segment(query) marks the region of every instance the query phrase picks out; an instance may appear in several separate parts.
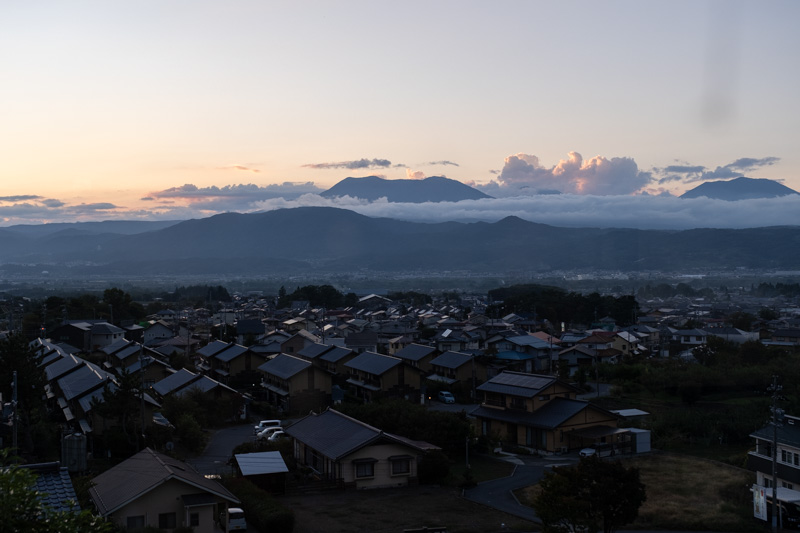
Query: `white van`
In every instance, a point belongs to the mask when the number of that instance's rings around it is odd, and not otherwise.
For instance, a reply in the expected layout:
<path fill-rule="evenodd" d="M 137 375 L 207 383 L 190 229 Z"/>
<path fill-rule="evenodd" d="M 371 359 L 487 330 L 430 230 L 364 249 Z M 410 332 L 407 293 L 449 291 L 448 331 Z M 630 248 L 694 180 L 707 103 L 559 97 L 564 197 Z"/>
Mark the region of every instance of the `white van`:
<path fill-rule="evenodd" d="M 228 508 L 227 519 L 227 527 L 226 531 L 246 530 L 247 526 L 243 509 L 235 507 Z"/>
<path fill-rule="evenodd" d="M 265 429 L 270 427 L 281 426 L 281 420 L 261 420 L 254 428 L 254 436 Z"/>

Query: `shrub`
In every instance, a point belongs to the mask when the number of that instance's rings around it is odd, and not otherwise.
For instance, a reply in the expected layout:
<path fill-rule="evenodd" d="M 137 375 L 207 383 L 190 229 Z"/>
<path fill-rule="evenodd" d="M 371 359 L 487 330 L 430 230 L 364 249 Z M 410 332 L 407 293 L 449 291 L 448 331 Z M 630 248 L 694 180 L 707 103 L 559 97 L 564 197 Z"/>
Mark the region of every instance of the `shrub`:
<path fill-rule="evenodd" d="M 293 511 L 279 503 L 267 492 L 259 488 L 251 482 L 243 478 L 231 478 L 224 481 L 226 486 L 241 502 L 249 525 L 258 531 L 264 533 L 292 533 L 295 519 Z"/>

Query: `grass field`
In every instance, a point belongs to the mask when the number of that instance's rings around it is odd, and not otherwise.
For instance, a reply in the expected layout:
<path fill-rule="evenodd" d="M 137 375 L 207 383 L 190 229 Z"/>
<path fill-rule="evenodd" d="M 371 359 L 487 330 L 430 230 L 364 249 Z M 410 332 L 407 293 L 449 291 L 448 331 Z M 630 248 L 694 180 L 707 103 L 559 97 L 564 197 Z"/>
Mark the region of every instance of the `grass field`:
<path fill-rule="evenodd" d="M 693 457 L 659 453 L 623 459 L 625 465 L 639 468 L 642 482 L 646 485 L 647 500 L 640 509 L 637 521 L 628 527 L 633 529 L 702 530 L 734 532 L 764 531 L 764 526 L 752 518 L 752 497 L 749 490 L 755 479 L 752 472 L 717 462 Z M 521 490 L 517 495 L 521 502 L 530 503 L 537 490 L 535 486 Z"/>

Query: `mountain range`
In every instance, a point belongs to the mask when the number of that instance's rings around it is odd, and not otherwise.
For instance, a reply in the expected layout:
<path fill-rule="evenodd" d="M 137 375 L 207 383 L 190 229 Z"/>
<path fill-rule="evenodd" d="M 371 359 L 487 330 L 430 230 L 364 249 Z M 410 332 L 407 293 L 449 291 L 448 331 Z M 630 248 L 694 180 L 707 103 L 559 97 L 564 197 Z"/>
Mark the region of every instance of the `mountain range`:
<path fill-rule="evenodd" d="M 51 274 L 75 277 L 87 276 L 200 275 L 206 276 L 317 273 L 460 271 L 498 275 L 506 272 L 566 270 L 671 271 L 733 267 L 795 269 L 800 262 L 800 227 L 781 227 L 746 229 L 700 229 L 680 231 L 580 228 L 561 228 L 508 217 L 493 223 L 422 223 L 367 217 L 348 210 L 323 207 L 304 207 L 249 214 L 229 213 L 153 227 L 144 225 L 138 233 L 123 234 L 118 226 L 102 232 L 104 223 L 96 223 L 89 232 L 80 225 L 36 233 L 26 226 L 0 229 L 0 277 L 48 270 Z"/>
<path fill-rule="evenodd" d="M 685 192 L 680 198 L 693 198 L 704 197 L 723 200 L 732 201 L 761 198 L 771 198 L 800 193 L 775 181 L 767 179 L 759 179 L 740 177 L 731 180 L 723 181 L 713 181 L 705 182 L 698 186 Z"/>
<path fill-rule="evenodd" d="M 347 177 L 319 195 L 330 198 L 348 196 L 373 201 L 385 197 L 389 202 L 406 203 L 442 202 L 456 202 L 464 200 L 473 200 L 492 197 L 476 189 L 455 180 L 439 176 L 434 176 L 419 180 L 409 179 L 386 179 L 376 176 L 368 176 L 359 178 Z"/>

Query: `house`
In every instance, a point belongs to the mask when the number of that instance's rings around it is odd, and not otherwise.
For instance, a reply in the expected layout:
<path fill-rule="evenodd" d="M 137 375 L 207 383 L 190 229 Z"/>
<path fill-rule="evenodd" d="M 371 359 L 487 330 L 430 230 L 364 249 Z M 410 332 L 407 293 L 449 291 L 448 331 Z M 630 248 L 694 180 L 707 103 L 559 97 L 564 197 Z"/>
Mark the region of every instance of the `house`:
<path fill-rule="evenodd" d="M 233 494 L 218 482 L 199 474 L 188 464 L 146 448 L 140 452 L 92 479 L 92 486 L 89 490 L 89 495 L 99 514 L 122 528 L 130 530 L 148 527 L 171 530 L 179 527 L 192 528 L 195 533 L 215 533 L 214 520 L 231 505 L 240 503 Z"/>
<path fill-rule="evenodd" d="M 755 439 L 755 450 L 748 452 L 747 463 L 748 469 L 756 472 L 756 484 L 770 489 L 773 485 L 772 464 L 773 457 L 777 454 L 777 487 L 800 492 L 800 416 L 784 415 L 776 430 L 771 423 L 754 432 L 750 436 Z M 777 446 L 773 447 L 773 436 L 777 436 Z"/>
<path fill-rule="evenodd" d="M 314 409 L 321 410 L 330 404 L 332 381 L 331 376 L 327 371 L 305 359 L 285 354 L 280 354 L 257 367 L 262 376 L 261 386 L 266 390 L 267 394 L 266 400 L 284 413 L 306 413 Z"/>
<path fill-rule="evenodd" d="M 771 336 L 771 341 L 774 343 L 781 343 L 787 345 L 800 345 L 800 328 L 781 328 L 774 331 Z"/>
<path fill-rule="evenodd" d="M 103 320 L 78 320 L 74 321 L 69 321 L 55 328 L 50 337 L 57 343 L 67 343 L 80 349 L 85 352 L 90 352 L 112 344 L 124 338 L 125 330 L 111 324 Z"/>
<path fill-rule="evenodd" d="M 576 398 L 577 389 L 553 376 L 504 371 L 476 388 L 483 397 L 482 404 L 470 413 L 476 420 L 478 434 L 514 446 L 526 446 L 540 453 L 567 452 L 600 443 L 608 444 L 621 453 L 630 450 L 630 431 L 616 427 L 622 416 Z"/>
<path fill-rule="evenodd" d="M 432 359 L 439 353 L 436 347 L 417 344 L 411 344 L 395 353 L 394 356 L 403 360 L 411 367 L 416 368 L 425 373 L 429 373 L 432 371 L 431 364 Z"/>
<path fill-rule="evenodd" d="M 142 335 L 144 344 L 150 346 L 164 340 L 172 338 L 175 334 L 174 328 L 162 320 L 152 322 L 147 326 Z"/>
<path fill-rule="evenodd" d="M 324 353 L 318 357 L 319 362 L 327 371 L 333 375 L 335 380 L 343 375 L 345 380 L 348 372 L 344 365 L 357 355 L 352 349 L 339 346 L 335 346 L 334 348 Z"/>
<path fill-rule="evenodd" d="M 197 391 L 204 394 L 211 395 L 215 398 L 229 400 L 235 404 L 241 403 L 242 399 L 239 393 L 230 387 L 207 376 L 200 374 L 196 374 L 184 368 L 175 372 L 169 376 L 155 383 L 152 388 L 162 399 L 170 395 L 182 396 L 188 392 L 193 391 Z"/>
<path fill-rule="evenodd" d="M 349 370 L 349 377 L 346 382 L 353 394 L 365 402 L 369 402 L 379 398 L 387 396 L 403 398 L 414 401 L 420 398 L 421 378 L 418 370 L 407 367 L 402 359 L 392 356 L 383 355 L 372 352 L 363 352 L 343 365 Z"/>
<path fill-rule="evenodd" d="M 337 482 L 341 487 L 361 489 L 415 485 L 418 478 L 418 464 L 425 452 L 439 449 L 430 444 L 387 433 L 329 408 L 320 414 L 310 414 L 284 430 L 294 439 L 294 457 L 298 464 L 307 466 L 323 480 Z"/>
<path fill-rule="evenodd" d="M 431 360 L 432 373 L 427 376 L 426 379 L 444 384 L 449 389 L 458 384 L 460 384 L 465 387 L 471 387 L 486 380 L 486 366 L 477 361 L 475 356 L 468 354 L 453 351 L 449 351 Z"/>

